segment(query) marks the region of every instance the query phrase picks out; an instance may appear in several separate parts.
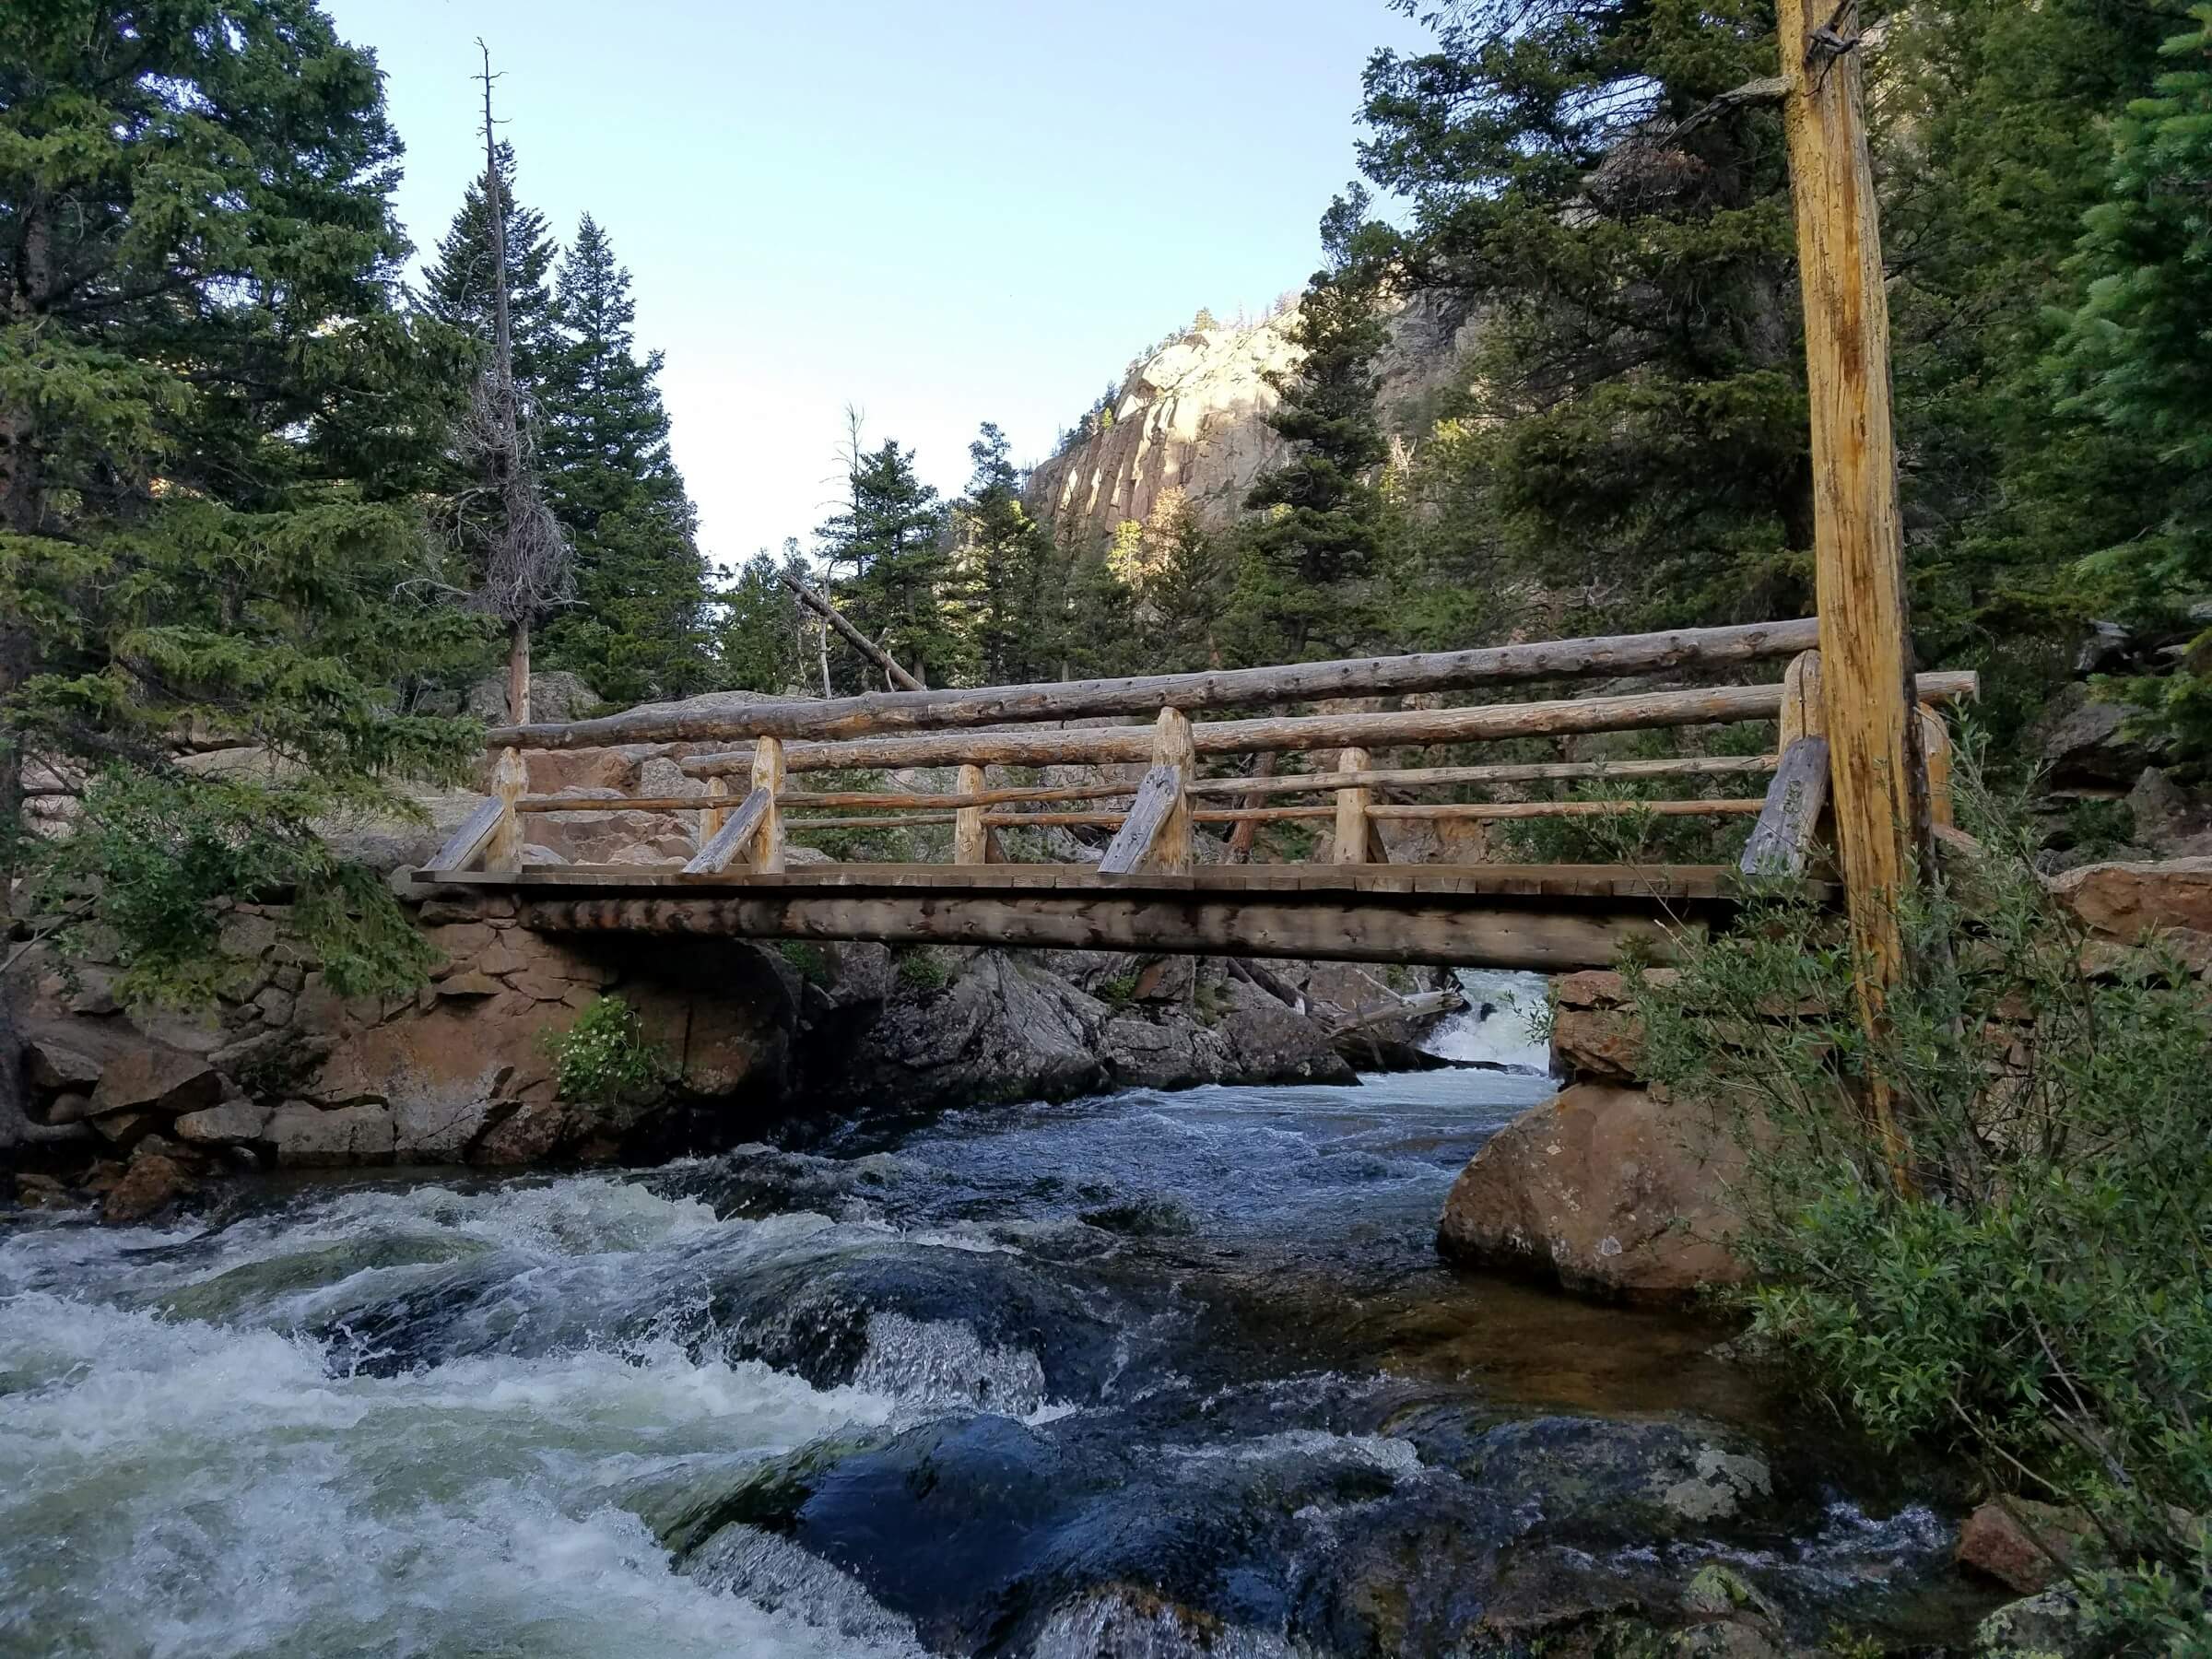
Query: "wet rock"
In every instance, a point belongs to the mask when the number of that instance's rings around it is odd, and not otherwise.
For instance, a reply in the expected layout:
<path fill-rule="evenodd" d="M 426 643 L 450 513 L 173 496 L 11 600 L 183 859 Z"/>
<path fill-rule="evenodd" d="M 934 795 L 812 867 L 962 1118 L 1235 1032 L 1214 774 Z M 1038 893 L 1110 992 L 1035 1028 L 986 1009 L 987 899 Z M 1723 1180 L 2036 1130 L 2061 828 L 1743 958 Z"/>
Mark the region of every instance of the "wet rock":
<path fill-rule="evenodd" d="M 222 1094 L 222 1078 L 214 1065 L 201 1055 L 149 1046 L 127 1050 L 103 1066 L 92 1098 L 91 1112 L 95 1116 L 122 1112 L 145 1111 L 177 1115 L 217 1104 Z"/>
<path fill-rule="evenodd" d="M 2002 1606 L 1983 1619 L 1976 1630 L 1972 1652 L 1988 1659 L 2018 1659 L 2027 1654 L 2040 1659 L 2088 1659 L 2112 1651 L 2091 1632 L 2076 1594 L 2068 1587 L 2055 1587 Z"/>
<path fill-rule="evenodd" d="M 2020 1594 L 2031 1595 L 2045 1589 L 2065 1573 L 2067 1565 L 2096 1535 L 2088 1518 L 2078 1510 L 2014 1496 L 2005 1503 L 1983 1502 L 1962 1525 L 1956 1551 L 1959 1565 L 1994 1579 Z"/>
<path fill-rule="evenodd" d="M 117 1112 L 100 1114 L 90 1119 L 97 1132 L 105 1139 L 120 1148 L 129 1148 L 152 1133 L 166 1120 L 150 1112 Z"/>
<path fill-rule="evenodd" d="M 18 1171 L 15 1177 L 17 1203 L 24 1208 L 37 1210 L 65 1210 L 79 1207 L 81 1201 L 59 1180 L 50 1175 L 32 1171 Z"/>
<path fill-rule="evenodd" d="M 578 1124 L 568 1106 L 547 1099 L 524 1101 L 481 1136 L 470 1155 L 472 1162 L 497 1167 L 518 1167 L 544 1161 L 576 1135 Z"/>
<path fill-rule="evenodd" d="M 390 1109 L 378 1103 L 324 1109 L 294 1100 L 274 1111 L 265 1130 L 265 1137 L 274 1144 L 277 1163 L 283 1167 L 303 1168 L 370 1165 L 392 1162 L 395 1137 Z"/>
<path fill-rule="evenodd" d="M 265 1138 L 274 1109 L 242 1099 L 227 1100 L 215 1107 L 180 1116 L 172 1125 L 173 1133 L 182 1141 L 203 1145 L 246 1145 Z"/>
<path fill-rule="evenodd" d="M 131 1159 L 119 1181 L 108 1191 L 102 1204 L 102 1218 L 112 1225 L 141 1221 L 165 1209 L 197 1190 L 197 1182 L 182 1163 L 173 1157 L 142 1148 Z"/>
<path fill-rule="evenodd" d="M 1439 1248 L 1459 1263 L 1533 1273 L 1578 1292 L 1641 1300 L 1677 1300 L 1710 1284 L 1739 1281 L 1746 1270 L 1727 1241 L 1742 1224 L 1729 1190 L 1744 1175 L 1745 1157 L 1732 1132 L 1709 1108 L 1652 1090 L 1592 1083 L 1576 1085 L 1512 1121 L 1480 1149 L 1453 1184 L 1439 1230 Z"/>

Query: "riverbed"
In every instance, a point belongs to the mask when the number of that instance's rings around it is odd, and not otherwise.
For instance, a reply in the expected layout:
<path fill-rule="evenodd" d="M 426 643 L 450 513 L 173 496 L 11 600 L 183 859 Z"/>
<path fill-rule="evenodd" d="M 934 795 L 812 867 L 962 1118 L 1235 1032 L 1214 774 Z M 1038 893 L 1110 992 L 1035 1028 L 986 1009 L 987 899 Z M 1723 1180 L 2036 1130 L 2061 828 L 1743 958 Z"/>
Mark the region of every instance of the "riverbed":
<path fill-rule="evenodd" d="M 27 1219 L 0 1238 L 0 1645 L 6 1654 L 1307 1654 L 1461 1652 L 1470 1634 L 1670 1606 L 1700 1565 L 1724 1563 L 1805 1640 L 1841 1619 L 1905 1639 L 1950 1632 L 1949 1523 L 1825 1427 L 1788 1418 L 1756 1377 L 1710 1351 L 1728 1333 L 1700 1319 L 1598 1308 L 1440 1265 L 1430 1241 L 1445 1189 L 1481 1139 L 1549 1090 L 1538 1075 L 1460 1069 L 1370 1078 L 1360 1088 L 1197 1088 L 832 1127 L 656 1170 L 492 1180 L 444 1170 L 248 1192 L 187 1226 L 128 1229 Z"/>

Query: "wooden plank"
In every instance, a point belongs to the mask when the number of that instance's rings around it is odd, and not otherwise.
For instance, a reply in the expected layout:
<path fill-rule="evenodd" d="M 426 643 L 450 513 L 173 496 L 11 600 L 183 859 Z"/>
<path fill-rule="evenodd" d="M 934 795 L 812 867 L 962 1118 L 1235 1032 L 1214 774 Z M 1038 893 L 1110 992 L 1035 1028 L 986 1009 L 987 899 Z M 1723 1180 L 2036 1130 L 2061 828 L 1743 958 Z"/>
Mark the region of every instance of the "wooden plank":
<path fill-rule="evenodd" d="M 1171 675 L 757 704 L 728 713 L 702 715 L 661 704 L 593 721 L 497 728 L 487 742 L 536 748 L 575 748 L 625 744 L 748 740 L 760 735 L 817 741 L 1018 723 L 1150 714 L 1164 705 L 1193 712 L 1359 696 L 1461 690 L 1550 679 L 1734 666 L 1793 654 L 1817 642 L 1818 623 L 1805 619 L 1622 636 L 1520 643 L 1455 652 Z"/>
<path fill-rule="evenodd" d="M 1802 876 L 1806 870 L 1814 832 L 1826 804 L 1830 786 L 1830 753 L 1826 738 L 1801 735 L 1786 750 L 1760 809 L 1759 818 L 1741 858 L 1740 869 L 1751 877 Z"/>
<path fill-rule="evenodd" d="M 1115 894 L 1031 895 L 1016 900 L 980 894 L 948 905 L 922 895 L 818 896 L 764 891 L 722 896 L 672 894 L 596 899 L 532 898 L 522 906 L 524 925 L 544 931 L 695 935 L 1112 950 L 1457 965 L 1470 963 L 1554 972 L 1611 964 L 1628 944 L 1659 963 L 1673 959 L 1678 940 L 1703 931 L 1700 923 L 1671 923 L 1651 907 L 1589 912 L 1481 905 L 1396 906 L 1385 917 L 1362 905 L 1333 906 L 1256 899 L 1209 900 Z"/>
<path fill-rule="evenodd" d="M 769 812 L 772 800 L 765 790 L 754 789 L 730 815 L 721 829 L 683 868 L 686 875 L 713 874 L 724 870 L 745 850 Z"/>
<path fill-rule="evenodd" d="M 1125 819 L 1100 862 L 1099 872 L 1103 876 L 1133 873 L 1147 864 L 1180 799 L 1179 781 L 1173 766 L 1154 766 L 1145 776 Z"/>
<path fill-rule="evenodd" d="M 752 867 L 764 873 L 776 873 L 784 868 L 785 839 L 784 825 L 777 799 L 784 782 L 783 744 L 773 736 L 763 736 L 758 740 L 751 777 L 752 794 L 765 795 L 766 806 L 750 842 L 749 854 Z"/>
<path fill-rule="evenodd" d="M 1914 700 L 1890 386 L 1889 335 L 1877 204 L 1865 124 L 1857 0 L 1842 0 L 1828 14 L 1808 10 L 1805 0 L 1783 0 L 1777 13 L 1783 72 L 1790 86 L 1784 114 L 1807 358 L 1820 665 L 1839 864 L 1845 881 L 1861 1020 L 1878 1038 L 1888 995 L 1909 971 L 1897 908 L 1915 868 L 1934 870 L 1934 847 Z M 1884 1080 L 1876 1076 L 1867 1089 L 1867 1109 L 1900 1187 L 1911 1187 L 1910 1155 Z"/>
<path fill-rule="evenodd" d="M 1559 818 L 1604 817 L 1641 810 L 1659 817 L 1712 817 L 1757 814 L 1761 803 L 1751 796 L 1677 801 L 1594 800 L 1384 805 L 1368 808 L 1368 817 L 1394 820 L 1455 819 L 1487 821 Z"/>
<path fill-rule="evenodd" d="M 1706 688 L 1541 702 L 1217 722 L 1193 727 L 1194 751 L 1206 755 L 1461 743 L 1774 719 L 1782 704 L 1780 682 L 1762 686 Z M 794 742 L 785 752 L 791 771 L 830 769 L 884 770 L 967 764 L 1033 766 L 1147 762 L 1155 744 L 1144 728 L 1127 726 L 982 732 L 959 731 L 829 744 Z M 1979 681 L 1971 671 L 1924 675 L 1919 687 L 1923 699 L 1943 703 L 1974 696 Z M 693 775 L 710 776 L 749 768 L 749 755 L 724 753 L 690 757 L 678 763 Z"/>
<path fill-rule="evenodd" d="M 917 812 L 891 815 L 794 818 L 786 819 L 783 824 L 787 834 L 799 834 L 827 830 L 924 827 L 954 824 L 959 815 L 955 812 Z"/>
<path fill-rule="evenodd" d="M 988 828 L 980 806 L 963 805 L 956 815 L 953 842 L 954 862 L 959 865 L 981 865 L 988 862 Z M 965 765 L 959 769 L 958 785 L 960 795 L 970 799 L 984 792 L 985 770 L 978 765 Z"/>
<path fill-rule="evenodd" d="M 487 849 L 500 826 L 506 806 L 496 795 L 478 806 L 450 837 L 424 870 L 426 878 L 459 871 Z"/>

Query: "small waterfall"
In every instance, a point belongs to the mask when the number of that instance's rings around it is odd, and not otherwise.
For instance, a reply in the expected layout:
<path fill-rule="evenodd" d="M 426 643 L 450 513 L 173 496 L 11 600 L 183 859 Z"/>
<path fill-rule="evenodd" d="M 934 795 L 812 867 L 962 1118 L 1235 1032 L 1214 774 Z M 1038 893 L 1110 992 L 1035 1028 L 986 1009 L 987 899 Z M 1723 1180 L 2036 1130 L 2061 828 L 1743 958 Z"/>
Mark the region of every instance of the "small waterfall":
<path fill-rule="evenodd" d="M 1552 1064 L 1548 1042 L 1533 1032 L 1529 1019 L 1546 1006 L 1547 982 L 1542 975 L 1523 971 L 1465 968 L 1454 971 L 1466 1000 L 1466 1007 L 1437 1027 L 1423 1045 L 1426 1052 L 1449 1061 L 1487 1065 L 1530 1075 L 1548 1075 Z"/>

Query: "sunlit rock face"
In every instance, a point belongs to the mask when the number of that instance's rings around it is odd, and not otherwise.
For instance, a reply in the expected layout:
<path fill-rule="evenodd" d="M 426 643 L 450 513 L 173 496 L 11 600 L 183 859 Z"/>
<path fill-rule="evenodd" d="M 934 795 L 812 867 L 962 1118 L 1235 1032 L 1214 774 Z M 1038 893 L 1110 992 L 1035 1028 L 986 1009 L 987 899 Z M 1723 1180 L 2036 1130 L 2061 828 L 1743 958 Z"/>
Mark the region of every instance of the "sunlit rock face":
<path fill-rule="evenodd" d="M 1205 522 L 1219 525 L 1237 515 L 1254 479 L 1281 461 L 1284 443 L 1265 419 L 1281 399 L 1269 376 L 1295 374 L 1302 354 L 1290 339 L 1299 312 L 1295 303 L 1277 314 L 1247 325 L 1194 329 L 1161 345 L 1132 365 L 1121 386 L 1109 424 L 1036 467 L 1030 478 L 1030 510 L 1056 532 L 1103 542 L 1122 522 L 1148 520 L 1169 491 L 1179 491 Z M 1472 342 L 1473 328 L 1431 297 L 1418 296 L 1399 303 L 1389 323 L 1390 343 L 1377 364 L 1380 402 L 1390 428 L 1412 441 L 1426 427 L 1422 405 L 1450 378 Z"/>

